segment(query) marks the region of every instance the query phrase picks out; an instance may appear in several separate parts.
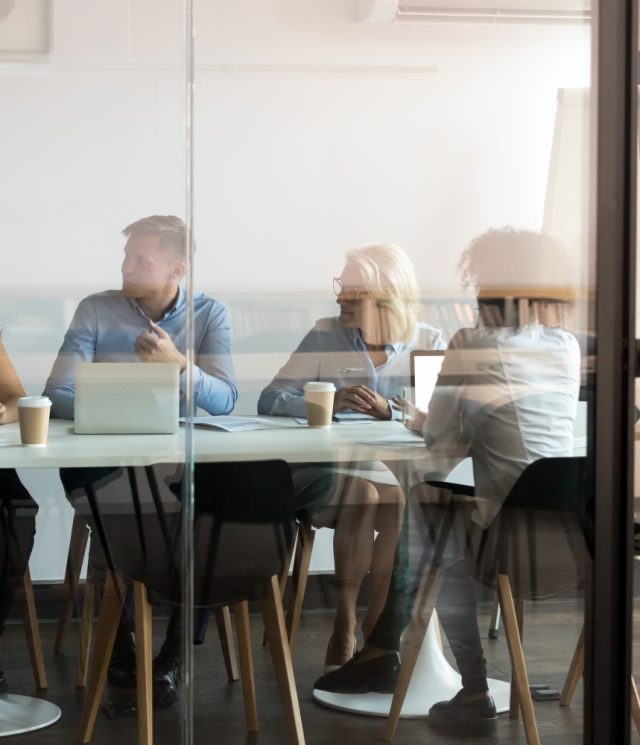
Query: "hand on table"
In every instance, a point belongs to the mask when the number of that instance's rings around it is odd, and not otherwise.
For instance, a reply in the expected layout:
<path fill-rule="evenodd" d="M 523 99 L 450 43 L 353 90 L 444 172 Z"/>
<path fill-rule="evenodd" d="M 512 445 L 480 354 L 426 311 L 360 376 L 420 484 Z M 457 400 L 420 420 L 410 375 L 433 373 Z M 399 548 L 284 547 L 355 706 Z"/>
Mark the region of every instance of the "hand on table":
<path fill-rule="evenodd" d="M 180 373 L 186 368 L 186 359 L 175 346 L 169 334 L 156 324 L 150 321 L 150 330 L 146 330 L 140 333 L 137 338 L 134 346 L 134 350 L 139 359 L 144 362 L 177 362 L 180 367 Z"/>
<path fill-rule="evenodd" d="M 364 385 L 359 385 L 340 388 L 334 396 L 334 412 L 347 409 L 373 416 L 379 419 L 387 420 L 391 418 L 391 408 L 387 400 L 379 394 L 368 387 Z"/>
<path fill-rule="evenodd" d="M 6 423 L 4 421 L 4 420 L 7 410 L 6 411 L 6 406 L 0 402 L 0 424 Z"/>
<path fill-rule="evenodd" d="M 423 411 L 401 396 L 393 396 L 392 403 L 394 408 L 405 413 L 405 418 L 404 423 L 407 428 L 418 433 L 422 433 L 423 428 L 427 418 L 427 412 Z"/>

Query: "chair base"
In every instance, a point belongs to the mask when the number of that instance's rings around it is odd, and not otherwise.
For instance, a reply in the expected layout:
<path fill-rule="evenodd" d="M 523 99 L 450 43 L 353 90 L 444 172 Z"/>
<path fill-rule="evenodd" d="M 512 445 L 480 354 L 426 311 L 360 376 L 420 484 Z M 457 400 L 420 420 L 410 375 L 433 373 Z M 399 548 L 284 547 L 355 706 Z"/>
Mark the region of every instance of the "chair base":
<path fill-rule="evenodd" d="M 60 708 L 48 701 L 23 695 L 3 694 L 0 698 L 0 737 L 16 735 L 44 728 L 56 722 L 61 716 Z"/>
<path fill-rule="evenodd" d="M 430 707 L 437 702 L 452 698 L 461 688 L 461 677 L 449 664 L 445 658 L 439 645 L 435 624 L 430 623 L 420 651 L 412 679 L 401 712 L 401 718 L 414 718 L 427 717 Z M 390 711 L 393 694 L 368 693 L 364 694 L 343 694 L 313 689 L 313 700 L 324 706 L 344 711 L 373 716 L 387 717 Z M 510 686 L 508 682 L 488 679 L 490 694 L 493 696 L 497 712 L 509 711 Z"/>

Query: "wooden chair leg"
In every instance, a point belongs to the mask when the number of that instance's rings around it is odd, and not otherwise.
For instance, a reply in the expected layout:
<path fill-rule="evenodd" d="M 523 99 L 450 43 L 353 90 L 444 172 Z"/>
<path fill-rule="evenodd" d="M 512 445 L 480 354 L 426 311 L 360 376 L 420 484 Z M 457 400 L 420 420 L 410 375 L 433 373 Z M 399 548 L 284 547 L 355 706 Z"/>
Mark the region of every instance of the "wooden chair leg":
<path fill-rule="evenodd" d="M 81 727 L 80 738 L 82 743 L 87 743 L 91 740 L 106 678 L 112 651 L 124 602 L 124 595 L 120 580 L 114 573 L 108 572 L 102 600 L 93 653 L 92 662 L 89 673 L 81 721 Z"/>
<path fill-rule="evenodd" d="M 634 679 L 632 675 L 631 680 L 631 716 L 637 731 L 640 735 L 640 700 L 637 687 Z"/>
<path fill-rule="evenodd" d="M 289 568 L 290 570 L 292 556 L 296 556 L 301 540 L 301 526 L 299 524 L 295 538 L 289 554 L 283 564 L 282 570 L 279 578 L 279 582 L 281 597 L 284 603 L 285 594 L 289 577 Z M 267 633 L 265 628 L 263 633 L 262 644 L 263 648 L 267 646 Z"/>
<path fill-rule="evenodd" d="M 289 645 L 287 639 L 280 590 L 277 577 L 274 575 L 267 584 L 267 593 L 263 603 L 263 615 L 268 637 L 268 645 L 272 659 L 289 734 L 289 738 L 292 745 L 304 745 L 305 741 Z"/>
<path fill-rule="evenodd" d="M 300 524 L 298 531 L 298 539 L 296 547 L 290 592 L 288 602 L 286 623 L 287 633 L 290 649 L 293 650 L 300 622 L 311 557 L 315 536 L 315 531 L 310 522 L 305 519 Z"/>
<path fill-rule="evenodd" d="M 80 573 L 86 550 L 89 532 L 85 519 L 78 514 L 74 514 L 66 566 L 64 582 L 66 589 L 66 598 L 62 611 L 58 620 L 55 643 L 55 653 L 63 653 L 76 599 Z"/>
<path fill-rule="evenodd" d="M 255 683 L 252 654 L 248 606 L 248 601 L 242 601 L 234 606 L 238 644 L 241 683 L 242 683 L 246 725 L 249 732 L 258 732 L 258 727 L 256 697 L 255 690 Z"/>
<path fill-rule="evenodd" d="M 215 617 L 228 679 L 229 683 L 238 680 L 238 666 L 234 644 L 229 608 L 227 605 L 223 607 L 214 609 L 214 613 Z"/>
<path fill-rule="evenodd" d="M 411 619 L 407 631 L 406 640 L 403 647 L 402 660 L 383 737 L 387 741 L 392 741 L 396 730 L 402 708 L 420 650 L 422 646 L 429 622 L 437 616 L 433 613 L 442 581 L 441 571 L 432 567 L 424 573 L 417 595 Z"/>
<path fill-rule="evenodd" d="M 583 626 L 574 652 L 561 695 L 560 702 L 560 706 L 569 706 L 572 700 L 579 681 L 582 676 L 584 669 L 584 626 Z"/>
<path fill-rule="evenodd" d="M 584 626 L 583 625 L 574 653 L 561 695 L 560 702 L 560 706 L 569 706 L 572 700 L 578 683 L 584 672 L 585 636 Z M 640 734 L 640 699 L 635 681 L 632 675 L 631 680 L 631 717 L 638 734 Z"/>
<path fill-rule="evenodd" d="M 35 682 L 37 689 L 42 689 L 47 688 L 47 682 L 42 651 L 40 634 L 32 585 L 28 566 L 23 576 L 24 604 L 24 628 Z"/>
<path fill-rule="evenodd" d="M 512 675 L 515 679 L 522 713 L 524 727 L 528 745 L 540 745 L 526 670 L 520 634 L 518 627 L 518 619 L 508 576 L 500 574 L 498 578 L 498 589 L 505 634 L 511 659 L 512 669 Z"/>
<path fill-rule="evenodd" d="M 137 703 L 138 715 L 138 745 L 153 745 L 153 733 L 152 638 L 152 613 L 144 583 L 135 581 L 133 585 L 134 615 L 135 619 L 136 649 Z"/>
<path fill-rule="evenodd" d="M 520 702 L 515 677 L 512 676 L 510 691 L 510 701 L 509 718 L 517 720 L 519 716 L 519 710 Z M 516 616 L 521 643 L 523 643 L 524 615 L 524 600 L 520 598 L 515 600 L 515 606 Z"/>
<path fill-rule="evenodd" d="M 76 687 L 81 688 L 85 687 L 87 678 L 89 658 L 89 653 L 91 646 L 95 597 L 95 579 L 90 567 L 85 584 L 82 616 L 80 625 L 79 642 L 79 649 L 76 670 Z"/>

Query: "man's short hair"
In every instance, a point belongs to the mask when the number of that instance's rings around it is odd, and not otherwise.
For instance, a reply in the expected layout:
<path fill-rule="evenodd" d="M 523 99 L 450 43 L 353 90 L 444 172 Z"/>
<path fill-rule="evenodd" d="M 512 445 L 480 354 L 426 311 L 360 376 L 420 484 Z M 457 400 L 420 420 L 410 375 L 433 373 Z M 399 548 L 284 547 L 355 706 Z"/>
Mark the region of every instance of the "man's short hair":
<path fill-rule="evenodd" d="M 158 235 L 162 246 L 169 251 L 176 260 L 185 259 L 187 254 L 186 235 L 186 226 L 183 220 L 175 216 L 169 215 L 153 215 L 139 220 L 128 225 L 122 232 L 124 236 L 129 237 L 135 235 L 149 234 Z"/>

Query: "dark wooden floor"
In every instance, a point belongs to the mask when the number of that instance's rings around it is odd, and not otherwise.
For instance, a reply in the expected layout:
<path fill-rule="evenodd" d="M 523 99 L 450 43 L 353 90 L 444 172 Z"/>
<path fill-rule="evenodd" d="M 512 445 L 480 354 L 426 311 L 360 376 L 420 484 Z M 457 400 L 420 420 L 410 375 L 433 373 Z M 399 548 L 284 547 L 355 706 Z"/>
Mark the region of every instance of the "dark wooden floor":
<path fill-rule="evenodd" d="M 262 627 L 260 616 L 252 616 L 260 731 L 259 735 L 248 735 L 245 731 L 241 688 L 239 683 L 227 685 L 216 633 L 212 630 L 204 646 L 195 648 L 194 717 L 194 743 L 284 745 L 287 739 L 268 652 L 260 646 Z M 312 683 L 319 674 L 332 616 L 328 611 L 305 611 L 294 660 L 306 736 L 308 745 L 329 745 L 381 743 L 384 720 L 335 712 L 320 707 L 311 700 Z M 528 605 L 526 614 L 525 643 L 530 682 L 540 682 L 560 689 L 582 623 L 580 602 L 571 600 L 556 601 Z M 82 693 L 73 687 L 76 638 L 74 627 L 65 655 L 53 653 L 54 622 L 41 622 L 49 688 L 40 694 L 62 708 L 62 719 L 47 729 L 6 739 L 28 745 L 54 745 L 77 742 Z M 548 745 L 577 745 L 582 742 L 582 693 L 580 685 L 572 707 L 561 709 L 556 702 L 535 703 L 535 709 L 542 742 Z M 21 626 L 16 623 L 9 625 L 0 643 L 0 667 L 6 671 L 11 692 L 34 695 L 33 684 Z M 136 718 L 131 716 L 122 716 L 112 720 L 102 711 L 98 718 L 93 741 L 96 745 L 136 743 Z M 473 739 L 454 739 L 435 736 L 424 720 L 401 720 L 395 740 L 398 745 L 479 742 Z M 181 742 L 180 706 L 158 712 L 154 716 L 155 743 L 177 745 Z M 508 652 L 502 635 L 497 641 L 486 641 L 486 651 L 492 677 L 507 679 L 509 675 Z M 500 715 L 497 737 L 481 741 L 516 745 L 526 742 L 521 724 Z M 488 608 L 483 608 L 481 622 L 484 630 L 488 624 Z M 111 691 L 106 696 L 123 700 L 121 692 Z"/>

